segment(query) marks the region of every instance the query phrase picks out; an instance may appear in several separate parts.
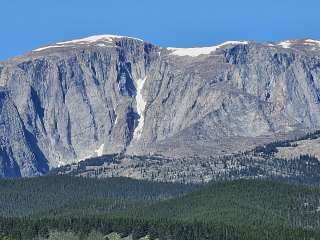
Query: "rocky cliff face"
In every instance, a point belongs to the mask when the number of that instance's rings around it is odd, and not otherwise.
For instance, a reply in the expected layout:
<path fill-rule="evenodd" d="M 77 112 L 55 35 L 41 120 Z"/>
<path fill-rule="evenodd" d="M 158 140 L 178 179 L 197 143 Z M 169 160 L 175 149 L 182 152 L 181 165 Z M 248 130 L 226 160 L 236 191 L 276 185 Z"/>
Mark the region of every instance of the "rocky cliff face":
<path fill-rule="evenodd" d="M 227 42 L 218 46 L 190 49 L 162 48 L 138 39 L 106 35 L 59 43 L 35 50 L 25 55 L 0 63 L 1 105 L 1 145 L 0 176 L 29 176 L 43 173 L 51 168 L 94 156 L 110 153 L 122 152 L 140 154 L 162 153 L 168 156 L 186 156 L 223 154 L 247 149 L 259 143 L 297 132 L 314 130 L 320 128 L 320 43 L 312 40 L 288 41 L 275 44 L 260 44 L 252 42 Z"/>

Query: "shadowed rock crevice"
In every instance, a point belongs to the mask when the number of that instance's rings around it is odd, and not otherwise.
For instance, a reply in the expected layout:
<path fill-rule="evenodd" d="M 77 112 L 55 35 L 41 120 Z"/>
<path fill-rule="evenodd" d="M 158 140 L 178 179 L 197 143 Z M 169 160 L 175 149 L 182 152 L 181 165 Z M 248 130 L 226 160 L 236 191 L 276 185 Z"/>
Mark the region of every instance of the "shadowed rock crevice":
<path fill-rule="evenodd" d="M 129 63 L 120 63 L 117 68 L 117 72 L 118 72 L 117 76 L 117 80 L 119 88 L 120 94 L 123 96 L 127 96 L 134 97 L 136 94 L 136 88 L 135 88 L 131 74 L 131 64 Z"/>
<path fill-rule="evenodd" d="M 49 168 L 48 161 L 45 156 L 41 150 L 38 145 L 38 142 L 34 135 L 32 133 L 25 129 L 25 131 L 26 139 L 30 148 L 35 156 L 35 162 L 34 164 L 36 168 L 37 172 L 41 173 L 39 174 L 44 174 L 48 172 Z"/>
<path fill-rule="evenodd" d="M 21 177 L 20 167 L 18 165 L 11 157 L 10 159 L 10 154 L 12 157 L 12 152 L 11 154 L 10 149 L 3 149 L 1 146 L 0 151 L 0 177 L 13 178 L 17 177 Z"/>
<path fill-rule="evenodd" d="M 38 95 L 37 96 L 37 92 L 34 90 L 35 89 L 31 87 L 31 99 L 33 103 L 34 107 L 35 110 L 40 119 L 42 126 L 44 127 L 43 121 L 44 117 L 44 113 L 45 109 L 41 106 L 42 103 Z"/>
<path fill-rule="evenodd" d="M 134 112 L 132 108 L 129 108 L 126 117 L 127 115 L 127 121 L 128 135 L 126 144 L 128 145 L 132 140 L 133 138 L 135 128 L 137 127 L 140 116 L 135 112 Z"/>

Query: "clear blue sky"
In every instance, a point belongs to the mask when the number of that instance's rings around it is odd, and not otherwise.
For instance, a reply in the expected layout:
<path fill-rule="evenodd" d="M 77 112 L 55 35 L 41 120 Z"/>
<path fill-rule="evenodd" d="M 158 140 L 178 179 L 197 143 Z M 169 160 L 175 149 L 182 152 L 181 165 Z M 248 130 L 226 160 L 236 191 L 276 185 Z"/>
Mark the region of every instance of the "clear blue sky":
<path fill-rule="evenodd" d="M 0 9 L 0 21 L 1 25 L 0 36 L 0 60 L 24 53 L 37 47 L 58 41 L 71 39 L 98 34 L 117 34 L 138 37 L 162 46 L 186 47 L 211 45 L 228 40 L 240 40 L 275 41 L 285 39 L 310 38 L 320 39 L 320 0 L 182 0 L 1 0 Z"/>

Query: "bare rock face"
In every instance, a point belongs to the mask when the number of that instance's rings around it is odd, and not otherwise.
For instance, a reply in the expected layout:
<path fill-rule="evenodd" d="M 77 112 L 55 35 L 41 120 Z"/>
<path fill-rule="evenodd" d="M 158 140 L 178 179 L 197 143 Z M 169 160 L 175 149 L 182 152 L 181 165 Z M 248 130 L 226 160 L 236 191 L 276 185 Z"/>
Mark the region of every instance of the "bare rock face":
<path fill-rule="evenodd" d="M 313 40 L 289 41 L 276 44 L 259 44 L 252 42 L 227 42 L 218 46 L 202 48 L 186 49 L 162 48 L 138 39 L 108 35 L 104 35 L 60 43 L 37 49 L 25 55 L 0 63 L 1 107 L 1 129 L 0 176 L 31 176 L 45 173 L 50 168 L 109 153 L 123 152 L 142 155 L 160 153 L 169 156 L 183 156 L 223 154 L 247 149 L 266 139 L 270 141 L 281 135 L 291 134 L 297 131 L 311 131 L 320 127 L 320 56 L 320 43 Z"/>
<path fill-rule="evenodd" d="M 1 145 L 0 152 L 0 177 L 29 176 L 37 175 L 45 173 L 48 171 L 48 164 L 40 149 L 38 150 L 37 141 L 31 133 L 25 128 L 13 101 L 9 98 L 8 93 L 5 89 L 0 89 L 0 127 L 1 125 L 0 134 L 0 141 Z"/>

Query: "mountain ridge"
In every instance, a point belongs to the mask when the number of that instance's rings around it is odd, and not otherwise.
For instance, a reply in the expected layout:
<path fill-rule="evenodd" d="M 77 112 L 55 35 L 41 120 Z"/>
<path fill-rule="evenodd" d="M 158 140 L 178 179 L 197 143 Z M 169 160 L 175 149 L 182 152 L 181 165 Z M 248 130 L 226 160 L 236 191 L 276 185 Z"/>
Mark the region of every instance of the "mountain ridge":
<path fill-rule="evenodd" d="M 259 42 L 252 40 L 230 40 L 214 45 L 199 46 L 183 47 L 163 47 L 144 40 L 136 37 L 120 35 L 104 34 L 98 35 L 92 35 L 88 37 L 78 38 L 70 40 L 61 41 L 42 46 L 43 47 L 33 49 L 21 55 L 2 60 L 0 60 L 0 64 L 20 57 L 21 56 L 28 55 L 31 53 L 40 52 L 44 50 L 61 47 L 70 47 L 94 45 L 102 47 L 106 47 L 106 45 L 102 44 L 99 45 L 99 42 L 110 43 L 117 39 L 128 39 L 135 40 L 151 44 L 157 46 L 162 49 L 166 49 L 172 52 L 173 55 L 175 50 L 182 50 L 201 49 L 209 51 L 209 53 L 203 53 L 206 55 L 210 54 L 210 49 L 215 49 L 211 51 L 213 52 L 216 48 L 222 47 L 226 45 L 233 44 L 235 45 L 240 44 L 259 44 L 265 46 L 276 47 L 280 47 L 288 49 L 292 45 L 293 47 L 297 45 L 303 46 L 303 45 L 307 46 L 320 47 L 320 41 L 315 39 L 308 38 L 294 39 L 290 39 L 278 41 L 273 41 Z M 187 56 L 186 54 L 181 56 Z M 195 56 L 199 56 L 199 54 Z"/>
<path fill-rule="evenodd" d="M 181 56 L 181 50 L 164 48 L 133 38 L 105 35 L 57 43 L 52 47 L 48 46 L 1 63 L 0 72 L 0 84 L 8 93 L 1 104 L 12 103 L 16 112 L 9 115 L 17 121 L 1 121 L 5 129 L 14 129 L 13 122 L 21 123 L 20 137 L 13 137 L 14 130 L 0 134 L 2 158 L 0 170 L 2 176 L 11 171 L 15 163 L 19 170 L 25 169 L 20 176 L 29 176 L 42 173 L 36 165 L 44 162 L 47 169 L 103 154 L 126 152 L 130 154 L 142 155 L 149 154 L 163 154 L 173 157 L 179 156 L 187 158 L 197 156 L 223 155 L 254 148 L 258 144 L 270 142 L 283 137 L 297 136 L 320 128 L 319 87 L 320 65 L 318 41 L 310 39 L 261 44 L 252 42 L 231 42 L 213 47 L 206 47 L 196 54 L 182 55 L 191 48 L 184 48 Z M 0 114 L 1 119 L 5 119 L 6 113 L 3 109 Z M 8 141 L 15 138 L 23 141 Z M 15 152 L 20 152 L 20 156 L 15 156 Z M 25 166 L 24 162 L 30 162 L 29 166 Z M 30 174 L 30 168 L 36 169 Z"/>

